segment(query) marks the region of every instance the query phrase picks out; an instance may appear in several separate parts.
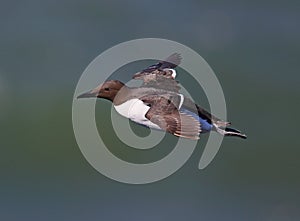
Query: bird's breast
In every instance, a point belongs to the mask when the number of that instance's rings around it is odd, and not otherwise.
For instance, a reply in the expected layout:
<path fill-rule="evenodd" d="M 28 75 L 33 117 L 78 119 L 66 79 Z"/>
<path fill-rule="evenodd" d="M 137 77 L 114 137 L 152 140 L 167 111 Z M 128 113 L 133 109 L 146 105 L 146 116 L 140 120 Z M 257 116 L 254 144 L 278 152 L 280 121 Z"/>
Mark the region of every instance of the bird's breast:
<path fill-rule="evenodd" d="M 153 123 L 145 117 L 146 114 L 150 108 L 150 107 L 144 104 L 143 101 L 140 100 L 135 98 L 136 99 L 131 99 L 119 105 L 116 105 L 114 106 L 117 112 L 121 115 L 125 117 L 130 119 L 135 122 L 146 126 L 151 128 L 160 129 L 161 129 L 159 126 Z"/>

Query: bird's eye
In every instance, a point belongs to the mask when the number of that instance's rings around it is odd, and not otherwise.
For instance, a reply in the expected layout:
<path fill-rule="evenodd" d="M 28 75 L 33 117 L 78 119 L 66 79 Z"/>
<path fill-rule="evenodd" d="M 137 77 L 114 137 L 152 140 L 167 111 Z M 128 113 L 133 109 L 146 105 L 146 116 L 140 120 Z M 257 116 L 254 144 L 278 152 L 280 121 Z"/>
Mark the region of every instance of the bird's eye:
<path fill-rule="evenodd" d="M 109 88 L 104 88 L 105 91 L 109 91 Z"/>

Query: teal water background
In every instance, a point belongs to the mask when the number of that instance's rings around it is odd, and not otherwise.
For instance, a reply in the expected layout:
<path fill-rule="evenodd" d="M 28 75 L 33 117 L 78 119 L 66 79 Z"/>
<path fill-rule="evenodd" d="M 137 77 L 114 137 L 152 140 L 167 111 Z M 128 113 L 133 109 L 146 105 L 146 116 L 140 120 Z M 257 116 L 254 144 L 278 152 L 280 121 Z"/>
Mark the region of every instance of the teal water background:
<path fill-rule="evenodd" d="M 31 1 L 2 1 L 0 9 L 0 132 L 1 136 L 0 173 L 0 220 L 169 220 L 212 220 L 233 221 L 248 220 L 287 221 L 300 219 L 300 148 L 299 135 L 300 79 L 299 70 L 300 48 L 300 3 L 296 1 L 192 1 L 67 1 Z M 222 85 L 227 103 L 228 118 L 238 128 L 246 132 L 249 138 L 245 140 L 226 138 L 214 161 L 204 170 L 196 169 L 207 137 L 204 135 L 191 159 L 176 173 L 166 179 L 156 183 L 144 185 L 127 185 L 113 181 L 100 174 L 89 165 L 79 150 L 74 137 L 71 118 L 73 93 L 79 77 L 89 63 L 103 51 L 121 42 L 144 37 L 165 38 L 183 43 L 198 52 L 212 67 Z M 118 149 L 118 141 L 110 141 L 112 151 L 123 157 L 142 162 L 168 153 L 170 146 L 148 153 L 133 153 L 126 149 Z M 113 137 L 107 112 L 111 109 L 110 102 L 98 101 L 97 106 L 97 119 L 99 130 L 108 138 Z M 191 91 L 196 97 L 198 103 L 208 108 L 206 99 L 202 101 L 197 89 L 191 86 Z M 192 78 L 178 75 L 178 79 L 188 85 L 193 85 Z M 130 79 L 131 73 L 124 72 L 120 78 L 125 81 Z M 133 124 L 136 131 L 145 130 Z M 174 137 L 168 135 L 169 142 L 174 142 Z"/>

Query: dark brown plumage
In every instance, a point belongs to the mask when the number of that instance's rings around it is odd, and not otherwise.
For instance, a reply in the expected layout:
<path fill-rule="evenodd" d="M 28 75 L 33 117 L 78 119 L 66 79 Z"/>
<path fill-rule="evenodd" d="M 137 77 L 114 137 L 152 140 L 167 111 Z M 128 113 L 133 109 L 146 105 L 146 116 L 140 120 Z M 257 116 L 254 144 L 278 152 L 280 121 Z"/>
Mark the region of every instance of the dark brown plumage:
<path fill-rule="evenodd" d="M 142 101 L 150 106 L 150 108 L 146 115 L 147 119 L 161 127 L 164 130 L 174 135 L 191 139 L 199 139 L 199 135 L 201 131 L 200 123 L 192 116 L 182 112 L 180 112 L 178 107 L 180 104 L 180 100 L 178 96 L 174 96 L 169 94 L 159 96 L 155 95 L 150 95 L 142 97 L 141 98 Z"/>
<path fill-rule="evenodd" d="M 167 58 L 162 61 L 160 61 L 157 63 L 148 67 L 140 72 L 134 74 L 132 78 L 138 80 L 142 80 L 143 82 L 141 87 L 151 87 L 175 92 L 179 92 L 180 88 L 178 82 L 174 80 L 176 73 L 173 69 L 177 67 L 180 63 L 182 59 L 179 53 L 174 53 Z"/>

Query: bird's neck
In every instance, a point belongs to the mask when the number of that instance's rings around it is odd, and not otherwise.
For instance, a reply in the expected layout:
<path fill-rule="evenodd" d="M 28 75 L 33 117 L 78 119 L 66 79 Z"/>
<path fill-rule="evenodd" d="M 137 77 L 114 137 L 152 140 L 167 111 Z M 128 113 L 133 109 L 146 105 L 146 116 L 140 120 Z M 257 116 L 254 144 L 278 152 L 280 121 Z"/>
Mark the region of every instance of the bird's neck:
<path fill-rule="evenodd" d="M 125 85 L 118 91 L 117 90 L 113 98 L 112 99 L 113 104 L 115 105 L 119 105 L 125 102 L 132 97 L 132 96 L 133 95 L 132 88 L 130 88 Z"/>

